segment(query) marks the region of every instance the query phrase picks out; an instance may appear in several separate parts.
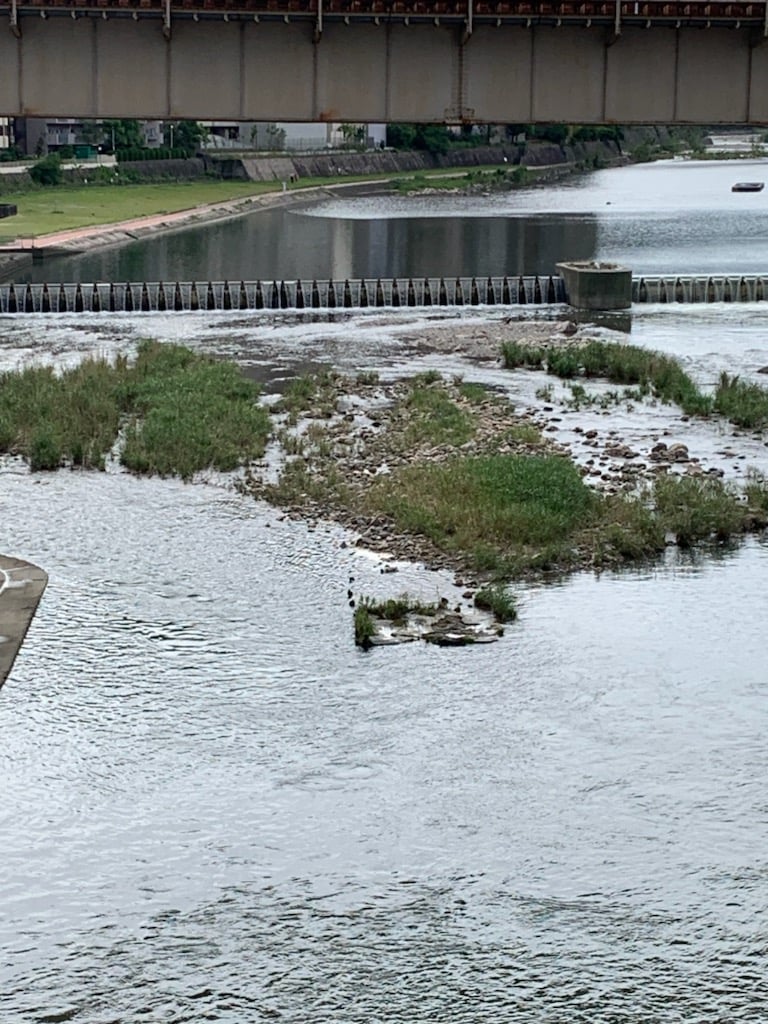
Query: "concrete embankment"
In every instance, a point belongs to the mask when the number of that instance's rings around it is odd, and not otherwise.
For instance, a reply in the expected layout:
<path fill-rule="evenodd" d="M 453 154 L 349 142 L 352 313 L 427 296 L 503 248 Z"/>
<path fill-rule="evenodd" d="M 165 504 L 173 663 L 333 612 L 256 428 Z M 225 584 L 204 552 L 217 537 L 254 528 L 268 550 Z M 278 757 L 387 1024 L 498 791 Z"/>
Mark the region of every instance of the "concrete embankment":
<path fill-rule="evenodd" d="M 44 571 L 28 562 L 0 555 L 0 688 L 7 679 L 47 584 L 48 577 Z"/>
<path fill-rule="evenodd" d="M 265 156 L 213 156 L 207 158 L 209 169 L 225 178 L 260 181 L 287 180 L 322 177 L 397 174 L 439 169 L 460 169 L 500 164 L 569 169 L 579 167 L 609 166 L 622 163 L 626 160 L 617 144 L 611 141 L 582 142 L 563 146 L 546 142 L 531 141 L 524 144 L 501 145 L 451 149 L 444 154 L 432 154 L 425 151 L 402 151 L 338 152 Z"/>

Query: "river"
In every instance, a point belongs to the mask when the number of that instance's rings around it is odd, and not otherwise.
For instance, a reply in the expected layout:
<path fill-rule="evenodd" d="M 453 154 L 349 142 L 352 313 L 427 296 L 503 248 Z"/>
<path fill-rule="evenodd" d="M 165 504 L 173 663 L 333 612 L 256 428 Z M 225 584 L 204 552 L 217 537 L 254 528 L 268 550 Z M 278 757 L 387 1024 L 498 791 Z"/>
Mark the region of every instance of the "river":
<path fill-rule="evenodd" d="M 428 194 L 409 197 L 395 194 L 343 199 L 330 195 L 325 203 L 268 210 L 229 221 L 148 238 L 122 247 L 51 260 L 33 268 L 23 281 L 135 281 L 297 279 L 484 276 L 554 273 L 558 261 L 595 258 L 622 262 L 638 274 L 753 273 L 763 270 L 768 232 L 768 193 L 748 194 L 730 193 L 731 185 L 738 180 L 763 180 L 767 162 L 756 159 L 724 162 L 674 160 L 576 175 L 552 187 L 534 187 L 485 195 Z"/>
<path fill-rule="evenodd" d="M 674 558 L 644 572 L 576 576 L 559 585 L 519 587 L 520 617 L 496 646 L 452 651 L 413 645 L 364 654 L 353 647 L 347 588 L 380 595 L 410 590 L 427 597 L 454 593 L 452 577 L 404 564 L 391 576 L 335 527 L 310 528 L 233 492 L 229 479 L 213 475 L 193 485 L 107 473 L 32 476 L 8 461 L 0 471 L 0 549 L 45 566 L 51 581 L 11 677 L 0 693 L 1 826 L 0 986 L 3 1024 L 72 1020 L 78 1024 L 314 1022 L 593 1024 L 757 1022 L 768 1016 L 764 977 L 768 867 L 765 787 L 768 678 L 764 666 L 768 547 L 760 538 L 712 557 Z M 401 337 L 427 327 L 425 313 L 407 310 L 314 320 L 235 313 L 0 318 L 0 370 L 42 358 L 67 366 L 87 352 L 127 351 L 148 334 L 233 356 L 270 387 L 305 366 L 377 369 L 384 377 L 431 366 L 510 388 L 522 403 L 533 399 L 530 377 L 439 355 L 415 355 Z M 705 384 L 724 367 L 750 377 L 768 358 L 762 306 L 643 307 L 633 319 L 633 340 L 676 353 Z M 619 219 L 637 225 L 622 241 L 650 265 L 673 200 L 660 200 L 651 167 L 625 170 L 649 187 Z M 744 257 L 739 238 L 744 215 L 723 190 L 709 241 L 730 270 Z M 574 194 L 609 179 L 616 195 L 626 189 L 623 169 L 542 191 L 529 201 L 574 213 Z M 716 171 L 679 165 L 679 194 L 695 209 L 689 193 Z M 714 452 L 724 439 L 711 425 L 675 424 Z M 758 167 L 715 165 L 723 181 L 759 177 Z M 322 223 L 344 212 L 336 207 L 294 216 Z M 463 311 L 458 328 L 505 314 Z M 754 234 L 752 271 L 765 257 Z M 358 218 L 367 200 L 351 200 L 350 219 Z M 695 249 L 702 264 L 716 262 L 716 252 Z M 745 438 L 758 465 L 763 443 Z M 605 217 L 595 215 L 597 239 L 606 237 Z"/>

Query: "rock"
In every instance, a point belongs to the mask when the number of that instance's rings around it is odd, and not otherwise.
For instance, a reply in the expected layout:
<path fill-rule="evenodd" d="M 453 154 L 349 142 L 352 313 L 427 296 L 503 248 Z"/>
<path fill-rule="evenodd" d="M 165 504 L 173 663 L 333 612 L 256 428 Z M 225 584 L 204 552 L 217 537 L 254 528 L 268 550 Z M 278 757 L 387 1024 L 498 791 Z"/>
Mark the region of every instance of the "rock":
<path fill-rule="evenodd" d="M 558 330 L 558 333 L 567 337 L 571 337 L 577 333 L 578 327 L 576 323 L 570 320 L 564 323 Z"/>
<path fill-rule="evenodd" d="M 680 462 L 689 461 L 689 452 L 687 446 L 681 443 L 676 443 L 669 446 L 667 450 L 667 458 L 673 461 Z"/>
<path fill-rule="evenodd" d="M 760 374 L 768 374 L 768 366 L 764 366 L 760 368 L 755 371 Z"/>

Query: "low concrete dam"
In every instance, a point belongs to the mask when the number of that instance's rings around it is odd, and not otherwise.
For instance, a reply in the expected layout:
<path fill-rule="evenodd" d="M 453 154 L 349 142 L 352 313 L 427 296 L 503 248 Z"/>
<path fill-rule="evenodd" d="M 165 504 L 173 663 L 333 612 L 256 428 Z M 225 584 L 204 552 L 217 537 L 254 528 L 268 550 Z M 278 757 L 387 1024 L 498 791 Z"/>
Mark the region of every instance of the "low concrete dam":
<path fill-rule="evenodd" d="M 0 286 L 0 314 L 197 311 L 204 310 L 288 310 L 383 307 L 523 305 L 567 304 L 568 298 L 563 280 L 559 275 L 474 278 L 415 278 L 231 282 L 223 281 L 168 282 L 7 284 Z M 768 300 L 768 275 L 650 275 L 632 277 L 632 303 L 680 303 L 759 302 Z"/>
<path fill-rule="evenodd" d="M 123 312 L 142 312 L 217 310 L 267 310 L 426 306 L 553 304 L 567 301 L 562 280 L 559 276 L 523 276 L 519 277 L 459 278 L 447 280 L 438 278 L 355 279 L 340 282 L 315 280 L 235 282 L 161 282 L 73 284 L 0 285 L 0 313 Z"/>

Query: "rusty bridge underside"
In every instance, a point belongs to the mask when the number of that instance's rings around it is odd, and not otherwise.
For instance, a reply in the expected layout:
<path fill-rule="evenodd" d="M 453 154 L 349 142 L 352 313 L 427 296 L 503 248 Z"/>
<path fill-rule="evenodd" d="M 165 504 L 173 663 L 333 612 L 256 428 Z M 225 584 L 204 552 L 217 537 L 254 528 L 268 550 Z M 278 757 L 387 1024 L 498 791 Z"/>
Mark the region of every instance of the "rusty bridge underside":
<path fill-rule="evenodd" d="M 0 114 L 95 117 L 189 117 L 239 120 L 638 123 L 767 123 L 768 119 L 768 2 L 636 2 L 632 0 L 305 0 L 0 0 Z"/>

